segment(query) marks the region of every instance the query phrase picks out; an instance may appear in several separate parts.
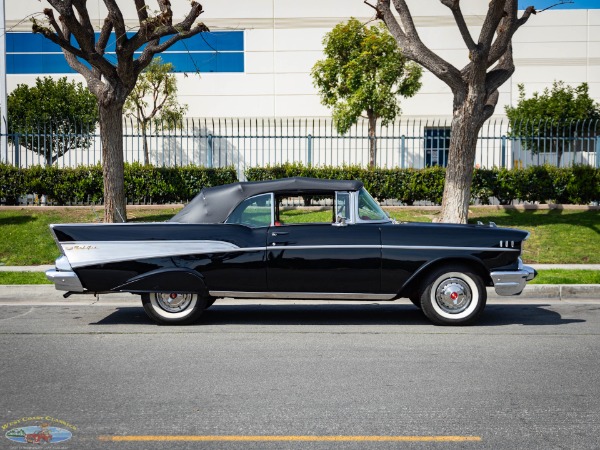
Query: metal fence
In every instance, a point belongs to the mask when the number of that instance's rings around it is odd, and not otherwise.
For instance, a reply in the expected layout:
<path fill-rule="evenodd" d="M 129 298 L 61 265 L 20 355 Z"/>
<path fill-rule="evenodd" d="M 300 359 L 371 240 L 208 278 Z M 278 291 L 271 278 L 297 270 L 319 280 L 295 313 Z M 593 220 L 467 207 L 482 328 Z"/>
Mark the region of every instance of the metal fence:
<path fill-rule="evenodd" d="M 150 124 L 144 135 L 141 125 L 131 120 L 124 120 L 124 156 L 126 161 L 144 163 L 146 150 L 148 163 L 158 166 L 176 166 L 195 165 L 211 167 L 234 166 L 243 181 L 245 168 L 292 162 L 321 166 L 368 165 L 370 140 L 367 121 L 360 121 L 345 135 L 338 134 L 331 119 L 314 118 L 188 118 L 174 127 L 167 124 Z M 547 121 L 525 122 L 512 126 L 505 120 L 486 121 L 479 135 L 475 165 L 480 168 L 503 167 L 508 168 L 547 164 L 562 166 L 581 164 L 600 167 L 600 123 L 596 121 L 575 121 L 556 123 Z M 99 131 L 77 123 L 58 127 L 40 123 L 24 131 L 12 130 L 2 137 L 2 161 L 19 167 L 53 164 L 63 167 L 101 163 L 102 155 Z M 419 168 L 447 164 L 450 135 L 450 120 L 411 120 L 399 120 L 386 127 L 378 125 L 376 133 L 377 149 L 376 165 L 380 167 Z"/>

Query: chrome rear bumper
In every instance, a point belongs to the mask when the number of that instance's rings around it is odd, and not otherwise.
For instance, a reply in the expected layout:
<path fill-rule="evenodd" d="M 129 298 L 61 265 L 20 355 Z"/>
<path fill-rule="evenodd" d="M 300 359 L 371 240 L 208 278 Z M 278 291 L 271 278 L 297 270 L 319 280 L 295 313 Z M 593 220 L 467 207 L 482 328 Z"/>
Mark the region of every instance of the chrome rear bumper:
<path fill-rule="evenodd" d="M 506 296 L 517 295 L 521 293 L 525 287 L 527 282 L 533 280 L 538 273 L 531 267 L 523 265 L 520 262 L 518 271 L 498 271 L 490 273 L 496 293 L 501 296 Z"/>
<path fill-rule="evenodd" d="M 56 260 L 56 267 L 45 272 L 47 278 L 55 284 L 55 289 L 72 292 L 84 292 L 84 289 L 76 273 L 72 269 L 66 257 L 62 256 Z"/>

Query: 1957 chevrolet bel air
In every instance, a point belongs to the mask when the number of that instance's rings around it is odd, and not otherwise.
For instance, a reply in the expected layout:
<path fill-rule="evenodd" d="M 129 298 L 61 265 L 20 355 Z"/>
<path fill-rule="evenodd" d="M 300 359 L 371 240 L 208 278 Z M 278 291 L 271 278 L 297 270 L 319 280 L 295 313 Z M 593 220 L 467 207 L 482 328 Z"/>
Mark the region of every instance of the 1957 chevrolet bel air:
<path fill-rule="evenodd" d="M 128 292 L 141 295 L 143 306 L 150 318 L 161 324 L 189 324 L 218 298 L 325 299 L 381 301 L 408 297 L 434 324 L 463 325 L 477 321 L 487 303 L 486 286 L 493 286 L 499 295 L 517 295 L 536 274 L 532 268 L 523 265 L 520 256 L 528 233 L 520 230 L 499 228 L 494 225 L 471 225 L 399 223 L 389 218 L 359 181 L 344 181 L 301 178 L 291 178 L 273 181 L 238 183 L 205 189 L 168 222 L 120 224 L 72 224 L 50 225 L 62 255 L 46 276 L 55 283 L 56 289 L 76 293 Z"/>

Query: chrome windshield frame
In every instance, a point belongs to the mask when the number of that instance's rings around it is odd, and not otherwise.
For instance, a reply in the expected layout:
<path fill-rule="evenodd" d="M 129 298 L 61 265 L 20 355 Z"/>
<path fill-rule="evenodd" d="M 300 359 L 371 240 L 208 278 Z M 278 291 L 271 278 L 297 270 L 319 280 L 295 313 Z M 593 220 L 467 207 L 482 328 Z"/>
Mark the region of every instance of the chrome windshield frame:
<path fill-rule="evenodd" d="M 393 222 L 383 210 L 377 201 L 369 194 L 367 190 L 363 186 L 359 191 L 355 191 L 351 192 L 351 196 L 353 205 L 354 223 L 359 224 L 374 224 L 391 223 Z M 377 207 L 379 211 L 384 218 L 383 219 L 369 220 L 364 220 L 360 218 L 359 209 L 359 201 L 361 193 L 362 193 L 372 200 L 372 204 Z"/>

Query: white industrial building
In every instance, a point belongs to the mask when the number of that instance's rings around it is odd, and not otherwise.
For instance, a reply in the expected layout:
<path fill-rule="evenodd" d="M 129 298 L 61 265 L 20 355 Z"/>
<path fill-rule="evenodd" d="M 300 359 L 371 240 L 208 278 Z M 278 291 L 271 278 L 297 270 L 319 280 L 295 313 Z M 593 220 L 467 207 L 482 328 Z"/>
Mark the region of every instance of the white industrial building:
<path fill-rule="evenodd" d="M 354 16 L 367 23 L 375 11 L 360 0 L 204 0 L 202 4 L 205 12 L 201 18 L 212 30 L 221 32 L 215 42 L 226 41 L 221 47 L 198 37 L 186 46 L 179 45 L 165 56 L 167 60 L 171 57 L 178 71 L 188 71 L 178 75 L 181 100 L 189 105 L 189 117 L 329 117 L 329 111 L 321 105 L 310 76 L 311 67 L 322 55 L 322 38 L 333 26 Z M 517 83 L 525 83 L 528 93 L 548 87 L 556 79 L 570 84 L 589 83 L 592 97 L 600 99 L 600 9 L 551 9 L 532 17 L 516 34 L 514 39 L 515 75 L 502 87 L 496 115 L 503 115 L 503 106 L 517 101 Z M 9 93 L 18 83 L 33 83 L 36 77 L 48 73 L 55 75 L 71 72 L 61 60 L 60 50 L 47 43 L 40 45 L 44 38 L 40 36 L 31 37 L 31 24 L 28 19 L 48 6 L 44 1 L 34 0 L 6 1 L 7 58 L 8 66 L 7 86 Z M 414 0 L 409 2 L 421 37 L 435 51 L 459 67 L 467 63 L 467 52 L 449 10 L 437 0 Z M 402 101 L 403 117 L 447 117 L 451 115 L 451 95 L 447 86 L 429 73 L 424 73 L 422 90 L 413 98 Z M 480 0 L 467 0 L 460 3 L 473 34 L 477 35 L 486 13 L 487 3 Z M 105 15 L 103 0 L 88 1 L 91 16 L 100 28 Z M 120 4 L 132 30 L 136 28 L 137 18 L 132 1 L 120 0 Z M 183 17 L 189 8 L 188 0 L 171 0 L 175 17 Z M 193 74 L 197 66 L 200 74 Z"/>
<path fill-rule="evenodd" d="M 225 132 L 205 125 L 202 144 L 186 143 L 193 150 L 185 156 L 181 154 L 179 161 L 220 164 L 220 154 L 208 155 L 202 149 L 226 148 L 225 154 L 242 146 L 246 150 L 259 149 L 270 163 L 288 159 L 324 164 L 344 162 L 364 164 L 366 140 L 346 145 L 345 141 L 335 141 L 325 135 L 330 131 L 329 110 L 321 105 L 310 75 L 311 68 L 322 55 L 323 36 L 339 23 L 355 17 L 366 23 L 373 20 L 374 10 L 358 0 L 205 0 L 201 19 L 212 31 L 179 43 L 161 56 L 174 64 L 177 73 L 180 101 L 189 105 L 188 117 L 200 118 L 236 118 L 242 121 L 222 121 Z M 519 83 L 524 83 L 528 94 L 542 90 L 557 79 L 572 85 L 588 82 L 591 96 L 600 101 L 600 9 L 563 9 L 553 8 L 533 16 L 515 35 L 513 45 L 516 71 L 511 80 L 502 86 L 492 132 L 495 141 L 482 140 L 477 162 L 482 166 L 510 166 L 550 161 L 557 156 L 549 154 L 537 162 L 521 154 L 517 144 L 505 149 L 499 124 L 504 116 L 504 106 L 516 104 Z M 419 123 L 418 130 L 393 132 L 397 139 L 381 142 L 380 166 L 420 167 L 442 163 L 449 129 L 444 123 L 452 115 L 452 98 L 449 88 L 430 73 L 424 72 L 422 89 L 414 98 L 401 100 L 403 122 Z M 42 37 L 31 33 L 30 17 L 44 18 L 41 11 L 49 5 L 43 0 L 5 0 L 7 52 L 7 88 L 9 92 L 21 83 L 33 84 L 36 77 L 47 75 L 80 78 L 66 64 L 59 48 Z M 444 58 L 461 68 L 468 62 L 468 53 L 449 10 L 437 0 L 409 0 L 409 4 L 422 40 Z M 464 0 L 460 3 L 473 36 L 477 36 L 489 3 L 481 0 Z M 257 133 L 261 126 L 263 135 L 320 135 L 325 137 L 319 141 L 279 142 L 275 139 L 240 143 L 239 134 Z M 99 30 L 105 16 L 104 1 L 88 1 L 89 13 Z M 128 26 L 134 32 L 138 22 L 133 1 L 119 0 Z M 171 0 L 175 19 L 183 17 L 189 9 L 188 0 Z M 315 118 L 325 121 L 316 127 L 296 128 L 302 121 L 294 120 L 290 131 L 289 122 L 294 118 Z M 594 165 L 596 143 L 591 142 L 592 152 L 572 156 Z M 152 145 L 158 150 L 154 163 L 166 162 L 163 151 L 166 145 L 162 141 Z M 241 160 L 259 163 L 259 155 L 244 155 Z M 320 146 L 327 149 L 329 156 L 315 157 Z M 208 134 L 227 138 L 208 141 Z M 347 151 L 359 155 L 354 159 L 343 155 Z M 549 1 L 535 7 L 540 9 L 554 3 Z M 158 7 L 149 0 L 150 9 Z M 562 163 L 578 161 L 565 158 Z M 402 141 L 403 134 L 412 140 Z M 262 118 L 252 122 L 248 118 Z"/>

